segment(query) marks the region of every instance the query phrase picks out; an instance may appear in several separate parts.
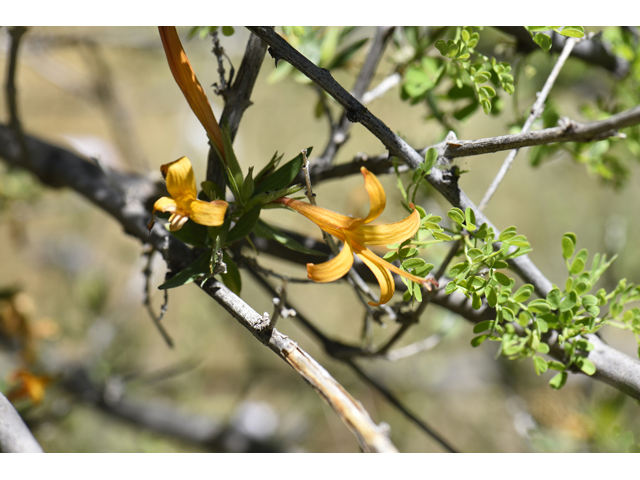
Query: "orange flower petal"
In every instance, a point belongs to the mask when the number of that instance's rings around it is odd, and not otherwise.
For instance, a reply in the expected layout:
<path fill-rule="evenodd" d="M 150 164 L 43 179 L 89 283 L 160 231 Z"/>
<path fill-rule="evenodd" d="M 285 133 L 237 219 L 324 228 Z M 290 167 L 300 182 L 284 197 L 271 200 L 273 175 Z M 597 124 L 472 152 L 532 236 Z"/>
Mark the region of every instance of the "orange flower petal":
<path fill-rule="evenodd" d="M 177 208 L 177 203 L 172 198 L 166 197 L 160 197 L 154 204 L 153 213 L 155 214 L 156 211 L 174 213 Z"/>
<path fill-rule="evenodd" d="M 368 171 L 365 167 L 361 167 L 361 172 L 365 181 L 365 187 L 369 195 L 370 201 L 370 211 L 363 223 L 369 223 L 378 217 L 384 209 L 386 205 L 386 194 L 380 182 L 374 174 Z"/>
<path fill-rule="evenodd" d="M 170 68 L 176 82 L 182 91 L 191 108 L 220 152 L 224 155 L 224 150 L 221 130 L 214 115 L 205 92 L 201 86 L 193 70 L 181 43 L 175 27 L 171 26 L 161 26 L 159 30 L 160 35 Z"/>
<path fill-rule="evenodd" d="M 410 280 L 417 283 L 424 284 L 429 280 L 411 274 L 402 270 L 390 263 L 379 257 L 370 250 L 355 243 L 353 243 L 353 247 L 356 254 L 363 258 L 363 257 L 381 268 L 389 270 Z"/>
<path fill-rule="evenodd" d="M 173 162 L 161 166 L 161 171 L 165 179 L 168 192 L 178 204 L 190 201 L 195 200 L 197 196 L 196 181 L 191 163 L 187 157 L 183 157 Z M 185 205 L 179 205 L 179 207 L 185 208 Z"/>
<path fill-rule="evenodd" d="M 325 283 L 334 281 L 343 277 L 350 269 L 353 264 L 353 252 L 347 237 L 346 240 L 340 253 L 332 259 L 326 262 L 319 264 L 307 264 L 308 277 L 318 283 Z"/>
<path fill-rule="evenodd" d="M 342 230 L 349 230 L 354 228 L 354 224 L 362 223 L 362 219 L 349 217 L 315 205 L 290 198 L 283 197 L 274 201 L 274 203 L 279 203 L 293 209 L 306 217 L 318 225 L 321 229 L 343 241 L 346 239 Z"/>
<path fill-rule="evenodd" d="M 361 253 L 357 253 L 358 256 L 375 275 L 380 287 L 381 292 L 379 301 L 377 303 L 373 302 L 367 302 L 372 306 L 378 306 L 389 302 L 393 296 L 395 291 L 395 283 L 388 269 L 382 268 Z M 367 248 L 366 250 L 370 252 Z"/>
<path fill-rule="evenodd" d="M 395 243 L 400 243 L 409 238 L 413 237 L 420 227 L 420 217 L 418 211 L 414 210 L 409 216 L 402 220 L 391 224 L 377 225 L 363 225 L 359 227 L 355 233 L 360 243 L 368 245 L 389 245 Z"/>
<path fill-rule="evenodd" d="M 207 226 L 218 226 L 223 224 L 226 211 L 228 205 L 226 201 L 218 200 L 211 202 L 207 202 L 200 200 L 194 200 L 190 205 L 190 213 L 189 217 L 196 223 Z"/>

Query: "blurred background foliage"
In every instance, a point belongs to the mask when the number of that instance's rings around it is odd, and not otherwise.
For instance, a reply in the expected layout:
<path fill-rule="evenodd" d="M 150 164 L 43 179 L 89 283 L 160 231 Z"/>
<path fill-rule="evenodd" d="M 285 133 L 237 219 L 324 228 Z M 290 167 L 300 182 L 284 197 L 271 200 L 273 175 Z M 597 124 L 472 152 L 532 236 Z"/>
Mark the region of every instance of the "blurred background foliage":
<path fill-rule="evenodd" d="M 15 393 L 19 380 L 11 375 L 24 364 L 35 365 L 47 392 L 40 404 L 24 396 L 14 401 L 46 451 L 73 452 L 95 451 L 144 452 L 246 450 L 246 437 L 264 449 L 323 452 L 358 451 L 357 441 L 312 389 L 194 285 L 171 290 L 164 323 L 176 345 L 170 350 L 155 329 L 143 304 L 147 258 L 139 241 L 124 235 L 120 225 L 72 192 L 47 190 L 25 173 L 0 165 L 0 391 Z M 431 304 L 419 324 L 407 333 L 403 345 L 437 334 L 443 337 L 433 348 L 399 361 L 363 360 L 359 364 L 458 449 L 467 452 L 560 451 L 633 451 L 639 447 L 640 427 L 637 402 L 583 375 L 571 375 L 565 388 L 556 392 L 547 386 L 551 371 L 537 378 L 529 363 L 494 359 L 494 345 L 471 349 L 472 325 Z M 205 134 L 171 77 L 156 28 L 37 28 L 30 29 L 23 40 L 18 77 L 19 103 L 24 131 L 99 160 L 108 167 L 143 172 L 159 180 L 159 166 L 185 155 L 191 159 L 197 179 L 204 179 L 208 147 Z M 541 50 L 517 57 L 511 37 L 495 29 L 425 28 L 398 29 L 378 69 L 373 85 L 397 72 L 403 81 L 367 107 L 418 149 L 439 142 L 451 127 L 462 140 L 501 135 L 522 124 L 557 57 Z M 580 248 L 619 256 L 600 283 L 610 291 L 621 277 L 640 284 L 638 206 L 640 202 L 639 127 L 632 127 L 625 140 L 610 139 L 591 144 L 537 147 L 522 152 L 485 212 L 500 229 L 515 224 L 533 246 L 532 259 L 552 282 L 562 286 L 567 275 L 559 240 L 566 231 L 576 232 Z M 323 102 L 336 112 L 340 110 L 283 61 L 277 68 L 267 55 L 234 146 L 243 170 L 263 167 L 277 150 L 291 159 L 310 144 L 321 153 L 330 129 L 321 114 Z M 640 104 L 639 71 L 635 29 L 605 28 L 603 35 L 616 53 L 630 62 L 630 72 L 622 81 L 606 71 L 570 57 L 550 95 L 540 127 L 555 124 L 561 115 L 579 121 L 592 120 Z M 81 370 L 89 381 L 116 399 L 127 398 L 172 415 L 218 422 L 246 435 L 215 443 L 200 443 L 151 432 L 100 407 L 90 395 L 76 395 L 59 374 Z M 344 365 L 324 354 L 320 346 L 291 319 L 281 319 L 277 327 L 296 341 L 330 371 L 376 420 L 390 424 L 392 441 L 404 452 L 438 452 L 441 448 Z M 373 28 L 291 28 L 283 30 L 289 41 L 349 89 L 361 67 Z M 293 305 L 335 339 L 357 344 L 362 328 L 363 311 L 350 288 L 339 284 L 289 284 L 288 297 Z M 495 95 L 490 97 L 446 77 L 461 54 L 438 48 L 437 40 L 472 39 L 479 30 L 479 40 L 472 48 Z M 207 86 L 220 81 L 208 31 L 179 29 L 192 63 L 218 116 L 223 103 Z M 368 198 L 357 176 L 316 185 L 317 201 L 327 208 L 361 217 L 368 209 Z M 477 203 L 507 155 L 499 153 L 455 160 L 463 171 L 459 185 Z M 336 161 L 349 162 L 359 152 L 377 156 L 385 150 L 366 129 L 356 124 Z M 243 28 L 225 29 L 219 39 L 236 71 L 249 35 Z M 390 199 L 380 221 L 387 223 L 404 216 L 394 176 L 380 177 Z M 258 312 L 272 311 L 271 299 L 245 274 L 242 297 Z M 307 220 L 278 210 L 262 214 L 270 223 L 309 233 Z M 632 357 L 638 354 L 633 336 L 607 328 L 602 337 Z M 418 201 L 428 212 L 445 217 L 450 205 L 426 188 Z M 302 278 L 305 268 L 262 256 L 262 265 Z M 157 257 L 151 262 L 153 287 L 164 282 L 164 266 Z M 427 260 L 438 265 L 449 247 L 440 245 L 430 250 Z M 8 34 L 1 30 L 0 62 L 6 63 Z M 389 337 L 395 325 L 375 329 L 377 342 Z M 510 63 L 510 71 L 497 72 L 491 58 Z M 164 297 L 152 287 L 154 308 L 158 309 Z M 491 104 L 489 116 L 480 107 L 485 96 Z"/>

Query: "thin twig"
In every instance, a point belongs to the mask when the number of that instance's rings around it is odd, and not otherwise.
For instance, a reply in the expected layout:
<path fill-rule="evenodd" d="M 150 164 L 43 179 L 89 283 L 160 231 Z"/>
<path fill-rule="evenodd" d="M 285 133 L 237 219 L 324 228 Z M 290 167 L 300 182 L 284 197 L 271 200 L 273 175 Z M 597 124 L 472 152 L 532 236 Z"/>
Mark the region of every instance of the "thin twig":
<path fill-rule="evenodd" d="M 27 28 L 22 26 L 8 27 L 8 29 L 11 39 L 11 44 L 7 67 L 7 76 L 5 89 L 10 125 L 19 145 L 22 158 L 28 163 L 30 157 L 20 119 L 19 113 L 16 82 L 18 62 L 18 54 L 21 40 L 23 35 L 27 32 Z"/>
<path fill-rule="evenodd" d="M 145 285 L 143 303 L 146 307 L 151 319 L 166 343 L 170 348 L 174 348 L 174 343 L 165 328 L 161 323 L 161 321 L 168 308 L 168 290 L 164 289 L 164 301 L 160 309 L 160 313 L 156 316 L 151 303 L 151 282 L 152 270 L 151 266 L 153 257 L 156 250 L 152 247 L 146 254 L 147 258 L 147 262 L 143 271 L 143 275 L 145 276 Z"/>
<path fill-rule="evenodd" d="M 365 106 L 370 103 L 376 99 L 382 96 L 389 90 L 399 84 L 402 78 L 400 74 L 396 72 L 390 75 L 384 79 L 377 85 L 369 91 L 365 93 L 362 97 L 362 102 Z"/>
<path fill-rule="evenodd" d="M 364 351 L 355 347 L 348 346 L 329 338 L 309 321 L 297 308 L 293 307 L 297 313 L 295 320 L 300 323 L 323 344 L 325 350 L 330 356 L 346 363 L 375 388 L 393 405 L 397 408 L 408 418 L 422 429 L 426 433 L 439 443 L 446 449 L 451 452 L 456 451 L 430 427 L 423 421 L 410 412 L 388 389 L 378 382 L 372 379 L 351 360 L 352 355 L 357 352 L 364 353 Z M 250 270 L 254 278 L 272 295 L 276 293 L 275 289 L 263 278 L 256 272 Z"/>
<path fill-rule="evenodd" d="M 526 121 L 521 130 L 521 133 L 528 133 L 536 119 L 540 117 L 544 109 L 544 105 L 549 93 L 565 62 L 578 40 L 574 38 L 570 38 L 566 42 L 562 52 L 547 79 L 541 91 L 538 93 L 537 98 Z M 484 196 L 478 207 L 479 210 L 483 211 L 507 173 L 520 149 L 513 149 L 508 155 Z"/>

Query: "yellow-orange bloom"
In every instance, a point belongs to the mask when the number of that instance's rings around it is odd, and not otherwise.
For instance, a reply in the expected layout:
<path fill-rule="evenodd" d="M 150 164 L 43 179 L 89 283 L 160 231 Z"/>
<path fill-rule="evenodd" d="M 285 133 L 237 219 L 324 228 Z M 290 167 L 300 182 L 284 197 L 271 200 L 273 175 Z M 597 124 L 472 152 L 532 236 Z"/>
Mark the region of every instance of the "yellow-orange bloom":
<path fill-rule="evenodd" d="M 365 245 L 386 245 L 402 242 L 415 235 L 420 226 L 420 215 L 415 209 L 408 217 L 396 223 L 381 225 L 366 225 L 377 218 L 386 207 L 386 197 L 383 187 L 374 174 L 362 166 L 361 171 L 364 177 L 365 187 L 370 197 L 370 211 L 366 218 L 353 218 L 301 201 L 284 197 L 274 201 L 295 210 L 315 223 L 323 230 L 344 242 L 341 252 L 331 260 L 320 264 L 307 264 L 308 278 L 321 283 L 334 281 L 344 276 L 353 265 L 353 252 L 370 268 L 378 280 L 381 291 L 380 299 L 377 303 L 369 302 L 372 307 L 387 303 L 392 297 L 395 291 L 395 283 L 390 271 L 400 275 L 414 282 L 423 284 L 434 283 L 434 280 L 421 278 L 403 271 L 394 265 L 377 256 Z"/>
<path fill-rule="evenodd" d="M 214 115 L 205 92 L 198 80 L 193 70 L 181 43 L 175 27 L 171 26 L 159 26 L 159 31 L 170 69 L 177 83 L 194 113 L 205 129 L 209 137 L 223 156 L 225 155 L 221 130 Z"/>
<path fill-rule="evenodd" d="M 190 217 L 196 223 L 208 226 L 217 226 L 222 225 L 228 204 L 222 200 L 207 202 L 197 199 L 196 181 L 191 163 L 187 157 L 182 157 L 175 161 L 161 166 L 161 171 L 166 181 L 167 189 L 172 198 L 162 197 L 156 201 L 154 205 L 153 214 L 158 211 L 171 213 L 169 221 L 171 231 L 179 230 Z M 148 228 L 154 224 L 153 216 Z"/>
<path fill-rule="evenodd" d="M 7 398 L 12 402 L 22 399 L 28 399 L 34 404 L 40 403 L 44 397 L 47 385 L 51 382 L 51 378 L 47 376 L 38 376 L 25 369 L 21 369 L 13 373 L 11 377 L 13 381 L 18 382 L 16 386 L 6 394 Z"/>

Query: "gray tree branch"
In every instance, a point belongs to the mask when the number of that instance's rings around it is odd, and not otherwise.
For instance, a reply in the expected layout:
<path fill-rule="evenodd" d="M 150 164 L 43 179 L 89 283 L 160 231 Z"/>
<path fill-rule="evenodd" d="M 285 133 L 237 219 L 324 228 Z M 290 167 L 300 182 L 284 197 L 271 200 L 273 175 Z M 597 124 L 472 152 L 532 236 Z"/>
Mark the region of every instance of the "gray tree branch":
<path fill-rule="evenodd" d="M 42 453 L 43 451 L 41 447 L 33 435 L 9 400 L 0 392 L 0 452 L 5 453 Z"/>
<path fill-rule="evenodd" d="M 104 170 L 66 150 L 46 143 L 31 137 L 25 137 L 31 162 L 27 165 L 21 158 L 18 147 L 8 126 L 0 125 L 0 155 L 8 164 L 27 169 L 33 173 L 46 185 L 59 188 L 68 187 L 83 195 L 90 201 L 114 217 L 124 228 L 127 233 L 154 247 L 162 254 L 170 269 L 175 272 L 179 271 L 194 259 L 194 252 L 181 242 L 176 240 L 161 226 L 156 224 L 150 233 L 146 226 L 150 218 L 150 203 L 155 199 L 151 194 L 156 188 L 144 177 L 132 174 L 128 175 L 112 171 L 107 175 Z M 373 422 L 364 408 L 319 364 L 293 341 L 275 329 L 270 329 L 268 317 L 259 314 L 221 283 L 215 280 L 208 280 L 201 288 L 213 298 L 258 339 L 294 368 L 296 372 L 306 380 L 334 410 L 345 424 L 355 435 L 364 451 L 371 452 L 397 452 L 396 448 L 388 438 L 386 430 Z"/>

